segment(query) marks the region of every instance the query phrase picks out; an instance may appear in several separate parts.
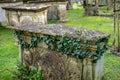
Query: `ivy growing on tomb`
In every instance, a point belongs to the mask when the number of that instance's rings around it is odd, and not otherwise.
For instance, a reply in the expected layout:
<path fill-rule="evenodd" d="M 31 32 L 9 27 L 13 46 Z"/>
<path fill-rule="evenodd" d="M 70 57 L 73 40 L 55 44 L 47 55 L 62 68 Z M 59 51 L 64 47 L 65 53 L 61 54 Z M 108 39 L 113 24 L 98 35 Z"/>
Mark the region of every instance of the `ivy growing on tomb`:
<path fill-rule="evenodd" d="M 89 58 L 91 58 L 92 61 L 95 62 L 99 59 L 100 59 L 104 52 L 107 50 L 108 46 L 107 47 L 108 38 L 105 38 L 101 40 L 96 42 L 95 46 L 97 46 L 96 49 L 97 50 L 92 50 L 91 47 L 92 43 L 91 41 L 87 41 L 83 44 L 81 41 L 81 39 L 77 39 L 68 37 L 65 35 L 61 36 L 63 37 L 57 36 L 46 35 L 42 36 L 34 35 L 31 33 L 30 43 L 28 43 L 24 40 L 24 36 L 26 36 L 22 33 L 24 32 L 17 31 L 16 30 L 15 35 L 18 38 L 19 42 L 18 42 L 21 46 L 27 50 L 29 50 L 29 49 L 38 47 L 38 43 L 42 43 L 47 45 L 48 47 L 48 49 L 61 52 L 63 54 L 65 54 L 71 56 L 76 57 L 80 59 Z"/>

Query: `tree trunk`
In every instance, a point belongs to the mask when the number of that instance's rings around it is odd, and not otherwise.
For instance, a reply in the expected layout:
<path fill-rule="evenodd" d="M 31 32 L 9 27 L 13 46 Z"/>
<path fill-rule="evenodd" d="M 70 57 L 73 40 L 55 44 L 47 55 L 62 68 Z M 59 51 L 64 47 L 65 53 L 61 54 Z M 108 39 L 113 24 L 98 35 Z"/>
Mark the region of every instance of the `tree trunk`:
<path fill-rule="evenodd" d="M 73 9 L 72 4 L 72 0 L 67 0 L 68 2 L 67 6 L 67 10 L 72 10 Z"/>
<path fill-rule="evenodd" d="M 99 0 L 95 0 L 95 6 L 98 7 L 99 7 Z"/>
<path fill-rule="evenodd" d="M 113 44 L 114 48 L 116 45 L 116 10 L 115 12 L 116 8 L 116 4 L 115 0 L 114 1 L 114 37 Z"/>
<path fill-rule="evenodd" d="M 83 0 L 83 7 L 84 9 L 86 5 L 87 7 L 87 3 L 86 0 Z"/>
<path fill-rule="evenodd" d="M 84 15 L 85 13 L 85 16 L 89 16 L 93 15 L 92 2 L 92 0 L 84 0 L 85 11 Z"/>
<path fill-rule="evenodd" d="M 95 0 L 95 6 L 93 10 L 93 12 L 94 14 L 92 15 L 98 15 L 99 11 L 99 0 Z"/>
<path fill-rule="evenodd" d="M 120 36 L 119 23 L 119 10 L 118 12 L 119 7 L 118 9 L 119 4 L 117 4 L 115 0 L 114 1 L 114 39 L 113 44 L 116 48 L 116 45 L 118 47 L 118 52 L 120 52 Z M 117 45 L 115 44 L 119 44 Z"/>
<path fill-rule="evenodd" d="M 0 21 L 0 28 L 2 26 Z"/>
<path fill-rule="evenodd" d="M 118 52 L 120 52 L 120 32 L 119 19 L 119 12 L 118 10 L 116 14 L 116 18 L 117 22 L 116 20 L 117 24 L 116 22 L 117 27 L 116 25 L 117 30 L 117 34 L 116 32 L 117 35 L 117 39 L 118 47 Z M 117 3 L 116 5 L 116 9 L 119 10 L 119 7 L 120 3 Z"/>
<path fill-rule="evenodd" d="M 112 7 L 112 0 L 106 0 L 107 6 L 107 10 L 110 10 Z"/>

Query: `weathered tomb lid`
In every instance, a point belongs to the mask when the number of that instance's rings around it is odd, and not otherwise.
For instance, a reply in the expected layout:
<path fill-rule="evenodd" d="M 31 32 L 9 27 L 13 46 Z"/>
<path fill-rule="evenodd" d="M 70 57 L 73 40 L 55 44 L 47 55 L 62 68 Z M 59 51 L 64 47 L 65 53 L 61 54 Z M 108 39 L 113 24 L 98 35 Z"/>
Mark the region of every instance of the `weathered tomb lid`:
<path fill-rule="evenodd" d="M 19 2 L 23 0 L 0 0 L 0 3 L 8 3 Z"/>
<path fill-rule="evenodd" d="M 18 5 L 14 5 L 5 7 L 2 7 L 3 9 L 8 10 L 12 10 L 19 11 L 17 10 L 21 11 L 19 10 L 24 11 L 41 11 L 46 9 L 50 7 L 50 5 L 44 5 L 40 4 L 42 5 L 32 4 L 22 4 Z"/>
<path fill-rule="evenodd" d="M 66 2 L 66 0 L 26 0 L 29 2 L 36 3 L 40 3 L 53 2 Z"/>
<path fill-rule="evenodd" d="M 43 25 L 36 23 L 34 24 L 33 24 L 25 26 L 24 25 L 22 26 L 8 26 L 7 28 L 15 30 L 24 31 L 30 32 L 43 34 L 50 35 L 56 35 L 61 36 L 65 35 L 69 37 L 78 38 L 82 39 L 83 40 L 93 41 L 97 41 L 101 39 L 109 37 L 110 35 L 106 33 L 104 33 L 97 31 L 93 30 L 89 30 L 84 28 L 79 27 L 65 26 L 61 24 L 49 24 Z"/>
<path fill-rule="evenodd" d="M 54 4 L 67 4 L 69 2 L 65 1 L 61 1 L 63 2 L 58 1 L 54 2 L 56 1 L 28 1 L 28 3 L 33 4 L 45 4 L 49 5 Z"/>

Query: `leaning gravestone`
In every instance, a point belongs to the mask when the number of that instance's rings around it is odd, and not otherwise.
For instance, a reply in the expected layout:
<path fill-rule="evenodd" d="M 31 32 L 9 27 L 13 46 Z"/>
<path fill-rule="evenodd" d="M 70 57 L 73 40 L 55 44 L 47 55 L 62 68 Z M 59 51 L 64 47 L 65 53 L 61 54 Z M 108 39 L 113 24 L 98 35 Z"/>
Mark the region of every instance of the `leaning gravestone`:
<path fill-rule="evenodd" d="M 102 80 L 103 75 L 103 71 L 104 63 L 103 65 L 104 59 L 104 52 L 106 51 L 107 47 L 108 40 L 109 38 L 109 34 L 102 33 L 98 31 L 88 30 L 83 28 L 77 27 L 69 27 L 62 25 L 58 24 L 54 24 L 42 25 L 38 23 L 34 23 L 36 24 L 33 24 L 25 26 L 8 26 L 9 29 L 11 29 L 15 30 L 15 34 L 18 39 L 18 43 L 19 42 L 21 46 L 20 49 L 21 61 L 27 65 L 28 66 L 32 65 L 33 66 L 37 66 L 35 67 L 41 66 L 43 70 L 43 80 Z"/>

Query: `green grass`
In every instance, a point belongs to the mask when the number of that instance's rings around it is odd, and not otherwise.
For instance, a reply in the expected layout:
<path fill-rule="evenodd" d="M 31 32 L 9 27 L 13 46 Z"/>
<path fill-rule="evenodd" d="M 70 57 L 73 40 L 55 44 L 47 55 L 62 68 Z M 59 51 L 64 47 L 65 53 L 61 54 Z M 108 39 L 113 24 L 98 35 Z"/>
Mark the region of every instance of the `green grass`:
<path fill-rule="evenodd" d="M 119 60 L 120 62 L 120 57 L 114 55 L 108 52 L 109 53 L 105 53 L 105 57 L 104 66 L 104 80 L 120 80 L 120 64 Z"/>
<path fill-rule="evenodd" d="M 13 31 L 11 30 L 6 29 L 4 28 L 0 28 L 0 80 L 12 80 L 12 76 L 10 72 L 8 71 L 7 70 L 7 69 L 12 70 L 13 70 L 15 66 L 18 59 L 19 52 L 18 49 L 18 45 L 17 47 L 14 43 L 13 35 Z M 67 11 L 67 17 L 69 21 L 65 23 L 65 25 L 72 26 L 79 26 L 90 29 L 94 30 L 98 30 L 106 33 L 110 33 L 111 35 L 109 42 L 109 45 L 111 45 L 113 40 L 113 20 L 112 18 L 100 17 L 95 16 L 91 17 L 85 17 L 83 13 L 84 13 L 83 8 L 79 7 L 78 9 L 76 6 L 74 6 L 75 10 L 71 10 Z M 105 57 L 104 74 L 105 72 L 104 76 L 104 80 L 120 80 L 120 62 L 119 64 L 120 58 L 114 55 L 109 52 L 107 52 L 105 53 Z M 53 21 L 48 22 L 51 23 L 56 23 L 54 22 L 59 23 L 57 22 L 53 20 Z"/>
<path fill-rule="evenodd" d="M 113 9 L 109 10 L 108 11 L 106 7 L 100 7 L 100 13 L 102 13 L 113 14 Z"/>
<path fill-rule="evenodd" d="M 97 30 L 108 33 L 112 34 L 111 35 L 111 37 L 109 43 L 111 46 L 113 39 L 113 19 L 111 18 L 102 17 L 94 16 L 88 16 L 90 17 L 86 16 L 88 17 L 84 16 L 84 12 L 82 8 L 81 9 L 75 10 L 71 10 L 67 12 L 68 20 L 70 20 L 66 23 L 65 24 L 69 26 L 80 26 L 88 29 Z"/>
<path fill-rule="evenodd" d="M 10 70 L 12 71 L 14 68 L 18 59 L 18 48 L 19 47 L 15 46 L 13 38 L 13 34 L 12 36 L 13 32 L 12 31 L 4 28 L 0 28 L 0 80 L 11 80 L 11 75 L 12 77 L 11 72 L 7 71 Z"/>
<path fill-rule="evenodd" d="M 89 16 L 85 17 L 84 15 L 84 11 L 83 8 L 78 8 L 80 9 L 70 10 L 67 12 L 67 16 L 69 21 L 66 23 L 65 24 L 65 25 L 72 26 L 78 26 L 93 30 L 97 30 L 103 32 L 111 34 L 110 40 L 109 41 L 109 45 L 112 45 L 113 39 L 113 33 L 114 35 L 113 30 L 113 18 L 103 17 L 96 16 L 92 16 L 88 17 Z M 120 65 L 119 60 L 120 62 L 120 57 L 118 57 L 114 55 L 109 52 L 106 52 L 105 56 L 104 73 L 104 80 L 120 80 Z"/>

